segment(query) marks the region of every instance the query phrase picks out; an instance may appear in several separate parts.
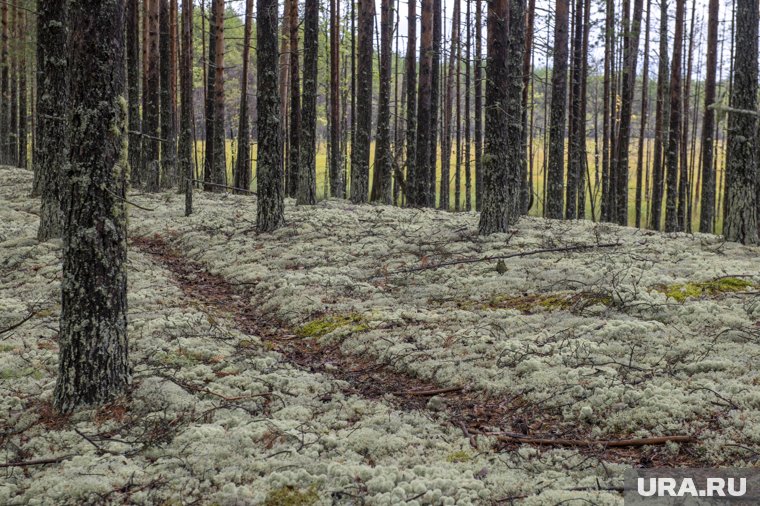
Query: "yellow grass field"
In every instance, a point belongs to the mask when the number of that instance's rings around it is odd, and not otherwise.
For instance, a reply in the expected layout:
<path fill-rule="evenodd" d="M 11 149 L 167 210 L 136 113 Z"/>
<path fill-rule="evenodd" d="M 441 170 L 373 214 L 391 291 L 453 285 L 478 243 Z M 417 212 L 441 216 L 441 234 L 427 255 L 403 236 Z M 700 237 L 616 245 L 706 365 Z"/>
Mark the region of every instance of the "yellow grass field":
<path fill-rule="evenodd" d="M 541 139 L 533 141 L 532 160 L 534 199 L 529 215 L 542 217 L 544 204 L 543 199 L 545 190 L 544 171 L 544 151 Z M 598 220 L 600 212 L 601 184 L 597 185 L 595 151 L 594 139 L 587 139 L 588 174 L 591 182 L 591 190 L 586 186 L 586 216 L 590 219 L 592 215 Z M 701 162 L 700 147 L 698 142 L 695 146 L 689 146 L 689 176 L 692 183 L 692 230 L 699 230 L 699 183 L 701 179 L 701 170 L 697 170 Z M 643 169 L 642 224 L 648 223 L 651 203 L 653 139 L 646 139 Z M 629 189 L 629 225 L 635 225 L 636 163 L 638 155 L 638 139 L 633 139 L 630 148 Z M 318 145 L 316 164 L 317 168 L 317 199 L 325 199 L 327 179 L 327 145 L 323 142 Z M 717 190 L 718 208 L 716 224 L 716 232 L 720 232 L 722 225 L 722 183 L 724 175 L 725 145 L 719 144 L 716 151 L 718 171 L 718 186 Z M 237 144 L 229 139 L 226 144 L 227 174 L 229 183 L 233 181 L 233 163 L 237 156 Z M 196 143 L 196 178 L 202 180 L 204 140 Z M 455 195 L 455 178 L 456 166 L 454 153 L 452 152 L 450 168 L 450 201 L 453 209 Z M 461 173 L 461 209 L 465 206 L 466 185 L 464 153 L 462 152 Z M 474 206 L 475 200 L 475 170 L 474 155 L 472 155 L 471 166 L 471 198 Z M 251 155 L 253 168 L 252 189 L 256 189 L 255 166 L 257 144 L 252 144 Z M 437 188 L 440 188 L 441 174 L 441 157 L 439 153 L 437 171 Z M 370 159 L 370 186 L 372 181 L 372 166 L 374 159 L 374 142 Z M 664 211 L 665 207 L 663 202 L 662 222 L 664 222 Z M 439 192 L 436 196 L 436 202 L 440 200 Z M 594 193 L 593 204 L 589 196 Z"/>

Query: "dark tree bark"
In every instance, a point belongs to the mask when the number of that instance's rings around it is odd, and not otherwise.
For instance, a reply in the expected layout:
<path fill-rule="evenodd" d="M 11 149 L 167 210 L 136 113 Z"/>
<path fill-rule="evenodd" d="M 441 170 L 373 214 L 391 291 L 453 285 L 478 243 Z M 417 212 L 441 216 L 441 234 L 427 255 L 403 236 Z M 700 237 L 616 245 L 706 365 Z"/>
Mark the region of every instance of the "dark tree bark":
<path fill-rule="evenodd" d="M 20 7 L 19 12 L 19 43 L 20 47 L 19 56 L 19 112 L 18 141 L 19 146 L 18 159 L 18 167 L 26 168 L 28 164 L 28 130 L 27 126 L 28 122 L 27 77 L 27 61 L 26 61 L 28 33 L 26 19 L 26 10 Z"/>
<path fill-rule="evenodd" d="M 194 135 L 194 113 L 193 80 L 193 0 L 182 0 L 182 22 L 181 27 L 182 33 L 180 79 L 180 91 L 181 97 L 180 112 L 178 156 L 178 169 L 180 176 L 185 178 L 185 190 L 186 200 L 185 213 L 188 217 L 192 212 L 193 179 L 195 179 L 193 156 L 195 148 Z"/>
<path fill-rule="evenodd" d="M 250 130 L 250 123 L 248 101 L 248 86 L 250 51 L 252 28 L 253 4 L 253 0 L 246 0 L 243 48 L 243 64 L 241 76 L 241 89 L 239 119 L 238 151 L 234 179 L 234 187 L 249 190 L 251 182 Z"/>
<path fill-rule="evenodd" d="M 127 336 L 126 213 L 124 198 L 126 190 L 126 105 L 124 0 L 73 0 L 71 11 L 72 30 L 71 47 L 71 162 L 64 171 L 63 271 L 59 369 L 54 395 L 55 406 L 63 413 L 82 405 L 106 403 L 123 393 L 130 379 Z"/>
<path fill-rule="evenodd" d="M 606 0 L 605 27 L 605 44 L 603 90 L 603 108 L 602 173 L 601 178 L 602 186 L 601 221 L 610 221 L 612 214 L 611 210 L 612 204 L 611 199 L 612 161 L 610 156 L 612 147 L 611 143 L 614 133 L 613 110 L 612 106 L 614 61 L 614 46 L 615 36 L 614 32 L 615 22 L 615 5 L 614 0 Z"/>
<path fill-rule="evenodd" d="M 67 57 L 68 49 L 69 11 L 67 0 L 59 2 L 41 2 L 38 7 L 37 20 L 37 56 L 38 60 L 35 150 L 33 159 L 35 168 L 35 173 L 39 174 L 42 199 L 40 213 L 40 223 L 38 231 L 38 240 L 43 241 L 60 236 L 62 223 L 60 190 L 63 173 L 66 169 L 69 154 L 67 113 L 68 115 L 69 75 Z"/>
<path fill-rule="evenodd" d="M 375 147 L 374 170 L 371 197 L 371 201 L 389 204 L 391 200 L 391 172 L 393 159 L 391 151 L 390 132 L 390 100 L 392 45 L 392 29 L 393 9 L 391 0 L 382 0 L 381 6 L 380 41 L 380 60 L 379 93 L 377 124 L 377 131 Z"/>
<path fill-rule="evenodd" d="M 624 43 L 621 81 L 622 85 L 620 108 L 620 117 L 618 129 L 618 139 L 615 145 L 615 171 L 617 187 L 613 190 L 615 195 L 614 199 L 615 208 L 611 210 L 617 223 L 624 226 L 628 224 L 628 197 L 629 155 L 632 117 L 640 30 L 642 14 L 642 0 L 634 0 L 633 15 L 629 25 L 625 23 Z M 624 13 L 625 18 L 628 18 L 627 7 Z"/>
<path fill-rule="evenodd" d="M 546 216 L 550 218 L 563 219 L 564 179 L 564 155 L 566 100 L 567 92 L 568 28 L 568 0 L 556 0 L 552 78 L 552 84 L 548 170 L 548 187 Z"/>
<path fill-rule="evenodd" d="M 448 73 L 445 86 L 443 112 L 442 152 L 441 189 L 440 208 L 446 210 L 450 209 L 450 171 L 452 144 L 452 104 L 454 92 L 454 82 L 458 73 L 458 64 L 456 48 L 458 47 L 459 43 L 460 9 L 459 2 L 455 2 L 453 6 L 452 21 L 452 27 L 449 51 Z"/>
<path fill-rule="evenodd" d="M 644 186 L 643 183 L 643 167 L 646 139 L 645 135 L 646 131 L 648 108 L 649 82 L 649 50 L 650 18 L 651 0 L 647 0 L 647 12 L 645 26 L 643 72 L 642 77 L 641 108 L 639 138 L 638 153 L 636 169 L 635 221 L 636 228 L 640 228 L 642 223 L 642 195 Z"/>
<path fill-rule="evenodd" d="M 483 85 L 482 68 L 483 64 L 482 47 L 482 0 L 475 0 L 475 55 L 474 78 L 475 91 L 474 96 L 474 131 L 475 165 L 476 211 L 482 211 L 483 189 L 484 182 L 483 177 L 482 159 L 483 139 Z M 526 41 L 526 51 L 530 54 L 530 49 L 529 42 L 531 35 L 529 32 Z M 532 18 L 533 12 L 529 9 L 528 15 Z M 527 72 L 523 67 L 524 78 Z M 526 104 L 525 100 L 523 104 L 524 112 Z M 532 33 L 532 25 L 528 29 Z M 527 84 L 524 89 L 527 90 Z"/>
<path fill-rule="evenodd" d="M 408 0 L 408 18 L 407 51 L 405 60 L 406 68 L 405 82 L 406 86 L 406 167 L 406 192 L 415 191 L 409 188 L 411 183 L 415 178 L 416 165 L 418 156 L 416 142 L 417 120 L 417 91 L 416 48 L 417 42 L 416 15 L 416 1 Z M 407 193 L 406 198 L 407 203 L 412 204 Z"/>
<path fill-rule="evenodd" d="M 731 106 L 734 110 L 743 112 L 730 112 L 727 144 L 726 207 L 723 226 L 725 240 L 751 244 L 758 244 L 757 215 L 757 163 L 756 146 L 757 132 L 758 52 L 758 0 L 736 0 L 736 21 L 734 67 L 734 78 L 732 87 Z"/>
<path fill-rule="evenodd" d="M 159 26 L 160 34 L 160 90 L 161 114 L 160 123 L 161 139 L 162 186 L 168 188 L 178 183 L 176 156 L 177 141 L 175 127 L 175 105 L 172 96 L 174 86 L 172 80 L 172 66 L 173 68 L 171 45 L 172 34 L 171 29 L 171 13 L 169 0 L 160 0 Z"/>
<path fill-rule="evenodd" d="M 528 123 L 529 89 L 531 81 L 532 67 L 531 60 L 532 56 L 533 38 L 535 15 L 535 0 L 529 0 L 526 16 L 525 48 L 523 62 L 522 122 L 523 126 L 523 153 L 525 161 L 521 182 L 521 214 L 527 214 L 532 205 L 533 197 L 532 163 L 529 165 L 527 154 L 530 150 L 530 137 L 532 133 Z M 481 127 L 479 118 L 481 114 L 478 95 L 480 88 L 478 74 L 479 70 L 476 65 L 476 89 L 475 104 L 476 126 L 475 136 L 476 154 L 476 180 L 479 169 L 479 134 L 477 129 Z M 476 34 L 480 28 L 479 20 L 476 29 Z M 480 35 L 476 35 L 476 44 L 480 39 Z M 480 20 L 480 15 L 476 14 L 476 18 Z M 476 56 L 476 60 L 480 61 L 480 57 Z"/>
<path fill-rule="evenodd" d="M 420 51 L 419 77 L 417 116 L 418 126 L 416 140 L 417 146 L 416 150 L 417 154 L 415 166 L 415 170 L 410 174 L 408 186 L 408 205 L 415 207 L 421 207 L 430 206 L 432 201 L 428 186 L 430 166 L 430 137 L 431 97 L 433 22 L 433 0 L 422 0 Z"/>
<path fill-rule="evenodd" d="M 661 226 L 662 206 L 664 191 L 664 150 L 663 143 L 665 139 L 665 126 L 668 122 L 668 103 L 667 98 L 669 62 L 668 55 L 668 47 L 667 0 L 660 0 L 661 5 L 659 43 L 659 56 L 655 121 L 655 132 L 653 152 L 652 191 L 652 200 L 650 218 L 650 227 L 655 230 L 660 230 Z"/>
<path fill-rule="evenodd" d="M 290 109 L 288 159 L 287 186 L 287 196 L 296 198 L 299 177 L 300 159 L 301 107 L 301 90 L 299 60 L 299 49 L 298 32 L 299 28 L 298 5 L 298 0 L 290 0 L 290 12 L 288 17 L 290 25 L 289 38 L 289 45 L 290 51 L 289 56 L 290 96 Z"/>
<path fill-rule="evenodd" d="M 355 137 L 351 152 L 351 202 L 356 203 L 366 203 L 368 199 L 370 148 L 370 138 L 372 118 L 372 77 L 373 55 L 373 26 L 375 14 L 374 0 L 359 0 L 358 26 L 357 71 L 356 81 L 357 89 L 356 98 Z"/>
<path fill-rule="evenodd" d="M 700 225 L 700 233 L 712 233 L 715 216 L 716 194 L 716 177 L 713 166 L 713 155 L 715 128 L 715 113 L 712 107 L 716 97 L 716 80 L 719 10 L 719 0 L 710 0 L 707 41 L 707 54 L 704 99 L 705 108 L 703 116 L 701 146 L 702 154 L 702 175 Z"/>
<path fill-rule="evenodd" d="M 0 61 L 2 64 L 2 70 L 0 76 L 0 162 L 7 164 L 10 158 L 9 153 L 10 145 L 9 141 L 10 129 L 10 113 L 9 115 L 11 100 L 10 86 L 9 39 L 9 15 L 8 8 L 9 2 L 5 1 L 0 5 L 2 21 L 2 37 L 0 52 Z"/>
<path fill-rule="evenodd" d="M 340 4 L 338 0 L 330 0 L 330 77 L 331 81 L 330 88 L 331 143 L 329 176 L 330 182 L 330 193 L 332 197 L 343 198 L 345 187 L 342 168 L 343 164 L 341 145 L 341 109 L 340 86 Z"/>
<path fill-rule="evenodd" d="M 127 64 L 128 98 L 129 130 L 128 158 L 130 170 L 130 181 L 133 187 L 140 187 L 144 181 L 141 169 L 141 150 L 142 138 L 141 133 L 142 127 L 140 113 L 140 45 L 139 0 L 127 0 L 126 25 L 126 41 L 127 47 L 126 52 Z"/>
<path fill-rule="evenodd" d="M 317 0 L 305 0 L 304 27 L 304 55 L 302 119 L 301 146 L 301 158 L 298 183 L 297 204 L 302 205 L 312 205 L 316 203 L 316 129 L 317 103 L 318 55 L 319 4 Z"/>
<path fill-rule="evenodd" d="M 679 230 L 677 215 L 678 171 L 679 144 L 681 128 L 681 71 L 683 32 L 685 4 L 685 0 L 676 0 L 676 12 L 673 53 L 671 69 L 670 90 L 670 105 L 669 118 L 670 124 L 668 140 L 667 165 L 667 185 L 666 218 L 665 230 L 670 233 Z"/>
<path fill-rule="evenodd" d="M 143 112 L 143 149 L 144 163 L 146 170 L 146 189 L 151 192 L 159 191 L 161 179 L 161 170 L 159 162 L 160 148 L 160 107 L 159 30 L 159 0 L 145 0 L 145 14 L 148 19 L 148 29 L 147 34 L 148 40 L 144 42 L 147 47 L 147 58 L 145 62 L 146 84 L 144 91 L 146 97 Z"/>
<path fill-rule="evenodd" d="M 281 134 L 278 57 L 278 17 L 277 0 L 257 0 L 256 14 L 257 36 L 257 133 L 258 145 L 256 169 L 257 173 L 257 227 L 259 232 L 270 232 L 284 225 L 284 212 Z"/>
<path fill-rule="evenodd" d="M 18 10 L 18 2 L 11 3 L 12 9 L 10 14 L 12 26 L 11 30 L 10 53 L 10 59 L 8 63 L 10 67 L 10 97 L 9 126 L 10 124 L 8 143 L 8 159 L 7 163 L 10 165 L 17 165 L 18 147 L 18 55 L 20 46 L 18 43 Z"/>
<path fill-rule="evenodd" d="M 431 68 L 431 98 L 430 131 L 429 138 L 430 142 L 429 155 L 429 166 L 428 191 L 430 196 L 429 207 L 436 207 L 437 180 L 438 142 L 438 136 L 440 116 L 440 76 L 441 72 L 440 68 L 442 25 L 442 0 L 433 0 L 433 34 Z"/>
<path fill-rule="evenodd" d="M 214 103 L 213 112 L 214 126 L 213 130 L 214 154 L 214 163 L 212 171 L 214 182 L 221 185 L 227 185 L 226 141 L 225 126 L 225 101 L 224 78 L 224 54 L 225 50 L 224 31 L 225 0 L 214 0 L 213 4 L 215 29 L 213 49 L 215 53 L 214 66 L 214 80 L 213 99 Z"/>
<path fill-rule="evenodd" d="M 585 118 L 581 118 L 582 87 L 583 73 L 583 0 L 575 0 L 571 74 L 571 90 L 569 124 L 568 128 L 569 132 L 567 183 L 565 206 L 565 214 L 567 219 L 577 219 L 578 196 L 583 190 L 581 184 L 581 174 L 583 170 L 583 158 L 584 154 L 582 150 L 581 127 Z"/>
<path fill-rule="evenodd" d="M 520 181 L 523 168 L 522 93 L 523 80 L 522 76 L 525 28 L 524 15 L 524 0 L 494 0 L 488 6 L 488 59 L 486 89 L 486 111 L 484 169 L 484 199 L 479 226 L 480 235 L 507 232 L 509 227 L 514 224 L 521 214 L 520 195 Z"/>
<path fill-rule="evenodd" d="M 471 85 L 470 73 L 471 67 L 471 48 L 472 40 L 470 2 L 466 1 L 465 28 L 466 32 L 465 55 L 465 76 L 464 99 L 464 150 L 465 184 L 465 208 L 468 212 L 472 210 L 472 185 L 471 162 L 471 122 L 470 107 Z"/>

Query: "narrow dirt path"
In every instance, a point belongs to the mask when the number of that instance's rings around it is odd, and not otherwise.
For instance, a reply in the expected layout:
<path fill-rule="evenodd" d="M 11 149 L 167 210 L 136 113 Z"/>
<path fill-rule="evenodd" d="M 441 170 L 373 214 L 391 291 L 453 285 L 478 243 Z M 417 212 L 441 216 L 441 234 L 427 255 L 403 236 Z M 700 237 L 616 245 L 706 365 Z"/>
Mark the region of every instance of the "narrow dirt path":
<path fill-rule="evenodd" d="M 330 376 L 347 384 L 343 393 L 386 402 L 400 411 L 424 410 L 437 415 L 460 428 L 473 447 L 477 447 L 477 437 L 481 435 L 498 436 L 501 450 L 509 450 L 523 443 L 545 446 L 570 446 L 585 454 L 603 460 L 650 466 L 681 466 L 703 464 L 690 449 L 675 456 L 666 451 L 643 452 L 639 443 L 618 447 L 611 443 L 594 441 L 588 428 L 565 422 L 559 415 L 542 411 L 538 405 L 529 402 L 519 394 L 508 398 L 487 398 L 480 392 L 471 391 L 466 387 L 444 387 L 395 370 L 366 356 L 346 355 L 337 345 L 325 346 L 316 339 L 295 337 L 295 332 L 287 323 L 273 318 L 259 310 L 260 305 L 249 301 L 256 296 L 254 287 L 234 284 L 220 276 L 209 273 L 202 265 L 184 257 L 176 251 L 159 235 L 131 238 L 131 245 L 148 255 L 170 272 L 185 295 L 212 311 L 233 319 L 239 331 L 268 342 L 272 348 L 301 369 Z M 663 437 L 656 444 L 663 444 L 669 440 L 691 443 L 692 439 L 681 436 Z M 585 444 L 562 444 L 571 441 Z"/>

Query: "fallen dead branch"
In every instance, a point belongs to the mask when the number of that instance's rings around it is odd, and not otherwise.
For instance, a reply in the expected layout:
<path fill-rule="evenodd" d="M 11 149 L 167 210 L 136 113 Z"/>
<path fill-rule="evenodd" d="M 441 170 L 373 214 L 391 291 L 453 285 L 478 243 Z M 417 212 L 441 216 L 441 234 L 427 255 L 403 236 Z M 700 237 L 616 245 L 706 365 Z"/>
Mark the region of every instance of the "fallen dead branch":
<path fill-rule="evenodd" d="M 33 460 L 16 462 L 12 462 L 0 463 L 0 468 L 19 467 L 26 467 L 31 466 L 51 464 L 58 463 L 70 458 L 77 456 L 79 456 L 75 454 L 71 454 L 58 457 L 49 458 Z"/>
<path fill-rule="evenodd" d="M 446 393 L 457 392 L 461 391 L 464 387 L 446 387 L 448 388 L 443 388 L 427 390 L 408 390 L 402 393 L 405 395 L 416 396 L 433 396 Z"/>
<path fill-rule="evenodd" d="M 505 435 L 498 437 L 499 441 L 510 443 L 521 443 L 537 445 L 562 446 L 584 447 L 589 446 L 622 447 L 628 447 L 652 445 L 662 445 L 669 442 L 682 443 L 692 443 L 696 441 L 692 436 L 665 436 L 635 439 L 607 440 L 588 440 L 560 439 L 521 437 Z"/>
<path fill-rule="evenodd" d="M 524 257 L 547 253 L 556 253 L 582 251 L 594 249 L 611 248 L 621 246 L 619 241 L 614 243 L 606 243 L 586 245 L 580 245 L 552 248 L 546 248 L 493 256 L 473 258 L 467 258 L 442 262 L 388 272 L 373 276 L 369 280 L 395 275 L 412 273 L 429 270 L 433 270 L 449 266 L 494 261 L 520 257 Z"/>

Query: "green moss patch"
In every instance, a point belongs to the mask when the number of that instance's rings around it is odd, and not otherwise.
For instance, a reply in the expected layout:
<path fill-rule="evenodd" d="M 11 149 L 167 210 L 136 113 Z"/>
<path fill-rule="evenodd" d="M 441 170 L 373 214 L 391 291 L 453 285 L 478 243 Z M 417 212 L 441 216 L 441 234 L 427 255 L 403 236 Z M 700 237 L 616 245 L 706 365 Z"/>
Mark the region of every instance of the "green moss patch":
<path fill-rule="evenodd" d="M 449 463 L 462 463 L 470 461 L 471 457 L 469 453 L 463 450 L 462 450 L 451 453 L 446 458 Z"/>
<path fill-rule="evenodd" d="M 663 293 L 669 298 L 676 300 L 678 302 L 683 302 L 689 299 L 698 298 L 708 296 L 716 296 L 725 293 L 736 292 L 755 287 L 754 283 L 745 279 L 734 277 L 724 277 L 702 282 L 691 282 L 680 284 L 665 285 L 658 287 L 658 290 Z"/>
<path fill-rule="evenodd" d="M 368 325 L 362 316 L 356 313 L 351 313 L 343 315 L 330 315 L 315 319 L 303 325 L 296 330 L 296 336 L 303 338 L 310 337 L 315 338 L 319 338 L 328 334 L 338 329 L 348 327 L 348 330 L 353 333 L 365 331 L 369 329 Z"/>
<path fill-rule="evenodd" d="M 270 491 L 264 502 L 264 506 L 306 506 L 315 504 L 319 499 L 315 485 L 311 485 L 307 490 L 301 490 L 288 486 L 283 487 Z"/>
<path fill-rule="evenodd" d="M 583 292 L 563 292 L 542 294 L 500 295 L 494 296 L 484 305 L 484 309 L 514 309 L 530 315 L 540 311 L 580 311 L 588 307 L 599 304 L 609 306 L 613 304 L 613 298 L 605 293 L 581 291 Z"/>

